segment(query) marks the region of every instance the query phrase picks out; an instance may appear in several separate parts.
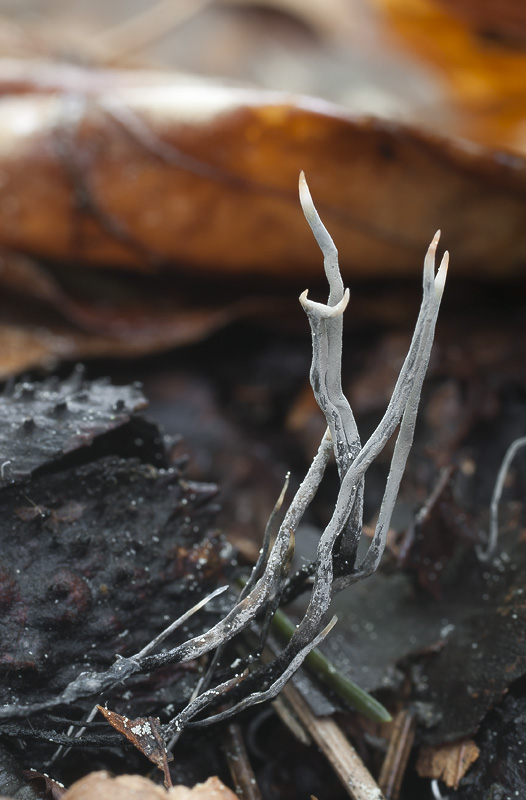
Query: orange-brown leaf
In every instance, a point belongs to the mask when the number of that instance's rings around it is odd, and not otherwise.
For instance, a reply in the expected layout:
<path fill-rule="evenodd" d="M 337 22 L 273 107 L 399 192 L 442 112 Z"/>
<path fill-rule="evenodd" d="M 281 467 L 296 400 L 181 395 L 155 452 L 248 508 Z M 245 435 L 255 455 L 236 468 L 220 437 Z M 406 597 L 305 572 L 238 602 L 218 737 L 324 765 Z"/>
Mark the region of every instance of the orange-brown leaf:
<path fill-rule="evenodd" d="M 102 706 L 98 705 L 98 709 L 112 726 L 123 735 L 144 755 L 164 773 L 164 780 L 166 789 L 172 785 L 169 771 L 168 762 L 174 758 L 167 753 L 162 733 L 159 718 L 150 717 L 131 719 L 113 712 Z"/>
<path fill-rule="evenodd" d="M 386 13 L 389 30 L 398 35 L 398 46 L 415 60 L 415 68 L 434 69 L 441 80 L 449 100 L 450 115 L 453 120 L 450 132 L 494 148 L 525 154 L 526 148 L 523 125 L 526 112 L 526 51 L 514 45 L 526 42 L 526 13 L 520 0 L 506 2 L 500 0 L 398 0 L 371 0 Z M 447 120 L 441 130 L 448 130 Z"/>
<path fill-rule="evenodd" d="M 75 783 L 71 787 L 64 796 L 62 800 L 92 800 L 96 798 L 100 800 L 130 800 L 130 796 L 137 800 L 237 800 L 237 796 L 232 792 L 216 777 L 211 777 L 204 783 L 191 788 L 183 786 L 177 786 L 170 788 L 168 792 L 142 776 L 136 775 L 123 775 L 114 778 L 107 772 L 101 771 L 91 773 Z"/>
<path fill-rule="evenodd" d="M 424 746 L 420 750 L 416 766 L 418 774 L 422 777 L 442 780 L 448 787 L 457 789 L 460 781 L 470 767 L 478 758 L 480 750 L 472 739 L 464 739 L 456 742 L 435 747 Z"/>
<path fill-rule="evenodd" d="M 489 152 L 425 134 L 400 125 L 353 117 L 337 107 L 314 99 L 254 90 L 164 83 L 157 86 L 113 89 L 107 92 L 80 92 L 76 96 L 37 94 L 4 97 L 0 110 L 0 171 L 0 246 L 66 262 L 75 271 L 80 265 L 128 267 L 152 273 L 162 265 L 207 273 L 283 275 L 300 274 L 305 281 L 319 273 L 320 258 L 296 199 L 299 169 L 305 169 L 315 201 L 339 248 L 343 269 L 349 275 L 416 274 L 431 235 L 441 226 L 445 243 L 455 254 L 455 271 L 512 273 L 526 253 L 526 164 L 520 157 L 507 164 Z"/>

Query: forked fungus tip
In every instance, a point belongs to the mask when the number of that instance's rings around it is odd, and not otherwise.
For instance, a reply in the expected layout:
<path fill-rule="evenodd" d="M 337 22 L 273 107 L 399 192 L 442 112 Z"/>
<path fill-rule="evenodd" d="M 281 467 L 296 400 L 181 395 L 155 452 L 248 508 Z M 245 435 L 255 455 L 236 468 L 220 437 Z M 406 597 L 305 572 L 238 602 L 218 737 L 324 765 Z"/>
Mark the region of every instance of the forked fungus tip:
<path fill-rule="evenodd" d="M 441 295 L 444 289 L 448 269 L 449 259 L 449 252 L 445 251 L 439 268 L 436 275 L 435 280 L 435 290 L 437 294 Z"/>
<path fill-rule="evenodd" d="M 299 180 L 299 194 L 300 202 L 304 215 L 308 222 L 310 218 L 317 216 L 311 194 L 303 171 L 301 170 Z"/>
<path fill-rule="evenodd" d="M 332 306 L 312 301 L 308 298 L 308 290 L 306 290 L 300 295 L 299 300 L 303 308 L 307 311 L 316 312 L 319 317 L 325 319 L 334 318 L 340 316 L 345 310 L 348 304 L 350 297 L 350 292 L 348 288 L 346 288 L 342 298 L 336 305 Z"/>
<path fill-rule="evenodd" d="M 430 288 L 435 277 L 435 263 L 436 251 L 441 234 L 441 230 L 438 230 L 433 237 L 426 254 L 424 262 L 424 285 Z"/>

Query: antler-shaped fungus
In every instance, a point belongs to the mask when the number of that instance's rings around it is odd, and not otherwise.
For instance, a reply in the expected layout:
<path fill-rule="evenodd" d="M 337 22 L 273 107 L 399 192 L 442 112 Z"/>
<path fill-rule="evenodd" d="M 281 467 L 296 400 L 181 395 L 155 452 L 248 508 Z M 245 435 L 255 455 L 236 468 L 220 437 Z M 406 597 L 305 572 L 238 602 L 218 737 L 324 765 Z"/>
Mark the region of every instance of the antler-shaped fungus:
<path fill-rule="evenodd" d="M 258 667 L 246 680 L 236 675 L 192 699 L 182 711 L 163 727 L 166 741 L 187 725 L 207 725 L 226 718 L 249 706 L 275 696 L 312 649 L 325 637 L 335 620 L 326 625 L 325 621 L 331 600 L 336 592 L 377 570 L 385 545 L 389 523 L 412 441 L 421 390 L 428 363 L 449 259 L 446 252 L 435 277 L 435 255 L 440 233 L 434 236 L 424 261 L 423 298 L 410 347 L 383 419 L 367 442 L 362 447 L 354 416 L 341 386 L 341 368 L 343 313 L 349 301 L 349 291 L 345 290 L 339 269 L 337 251 L 315 208 L 302 172 L 300 178 L 300 199 L 305 216 L 324 255 L 324 264 L 330 290 L 327 304 L 312 302 L 305 291 L 299 298 L 311 326 L 313 353 L 310 377 L 316 400 L 325 416 L 327 428 L 313 461 L 286 513 L 267 559 L 272 523 L 268 524 L 261 555 L 239 599 L 226 616 L 206 632 L 170 649 L 152 655 L 149 646 L 134 657 L 119 660 L 105 672 L 81 674 L 56 697 L 30 706 L 10 705 L 0 707 L 0 719 L 18 718 L 97 695 L 134 674 L 148 672 L 169 664 L 192 660 L 221 647 L 253 622 L 260 612 L 275 610 L 288 580 L 295 533 L 307 508 L 316 494 L 332 452 L 335 456 L 340 480 L 340 489 L 333 514 L 319 540 L 316 559 L 311 570 L 313 577 L 310 600 L 304 616 L 288 643 L 271 664 Z M 374 536 L 363 560 L 356 565 L 356 554 L 362 530 L 362 498 L 365 472 L 400 425 Z M 226 710 L 198 721 L 191 720 L 220 697 L 224 703 L 228 696 L 235 696 L 236 702 Z"/>

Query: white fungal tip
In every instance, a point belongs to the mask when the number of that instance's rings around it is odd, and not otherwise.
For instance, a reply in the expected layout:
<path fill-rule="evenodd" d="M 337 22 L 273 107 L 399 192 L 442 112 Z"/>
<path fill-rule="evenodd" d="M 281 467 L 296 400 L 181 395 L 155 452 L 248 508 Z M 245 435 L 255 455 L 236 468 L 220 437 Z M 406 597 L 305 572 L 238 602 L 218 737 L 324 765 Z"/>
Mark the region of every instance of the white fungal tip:
<path fill-rule="evenodd" d="M 323 630 L 322 632 L 322 636 L 325 637 L 334 627 L 338 621 L 338 618 L 335 614 Z"/>
<path fill-rule="evenodd" d="M 306 290 L 301 294 L 299 299 L 302 306 L 306 312 L 315 315 L 321 319 L 326 319 L 338 317 L 344 312 L 348 304 L 350 296 L 349 289 L 346 289 L 342 298 L 336 305 L 331 306 L 313 301 L 308 299 L 308 290 Z"/>
<path fill-rule="evenodd" d="M 331 312 L 327 316 L 331 318 L 339 316 L 344 312 L 349 302 L 350 296 L 350 292 L 347 287 L 341 300 L 336 305 L 332 307 Z"/>
<path fill-rule="evenodd" d="M 435 234 L 428 248 L 424 263 L 424 284 L 429 289 L 434 278 L 435 272 L 435 259 L 437 246 L 440 238 L 441 232 L 439 229 Z"/>
<path fill-rule="evenodd" d="M 302 209 L 307 221 L 316 216 L 316 212 L 309 188 L 303 171 L 301 170 L 299 180 L 299 196 Z"/>
<path fill-rule="evenodd" d="M 449 260 L 449 253 L 447 250 L 444 254 L 434 282 L 437 295 L 441 296 L 443 292 L 447 275 Z"/>
<path fill-rule="evenodd" d="M 308 289 L 307 289 L 300 295 L 299 300 L 302 306 L 305 308 L 307 303 L 309 302 L 307 298 L 308 298 Z"/>

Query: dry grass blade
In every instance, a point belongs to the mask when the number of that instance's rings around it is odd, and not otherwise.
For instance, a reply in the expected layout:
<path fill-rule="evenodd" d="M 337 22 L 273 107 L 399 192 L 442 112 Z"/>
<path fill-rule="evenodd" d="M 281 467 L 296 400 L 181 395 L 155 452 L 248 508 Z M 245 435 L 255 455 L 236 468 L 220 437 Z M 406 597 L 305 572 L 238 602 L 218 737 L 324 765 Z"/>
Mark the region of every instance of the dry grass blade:
<path fill-rule="evenodd" d="M 295 688 L 289 684 L 284 690 L 284 695 L 287 700 L 313 740 L 327 758 L 352 800 L 385 800 L 380 788 L 336 722 L 330 717 L 315 717 L 306 702 Z"/>
<path fill-rule="evenodd" d="M 397 714 L 393 723 L 388 749 L 382 767 L 379 779 L 379 785 L 384 793 L 387 800 L 398 800 L 401 785 L 414 740 L 416 725 L 415 716 L 409 711 L 405 710 Z"/>
<path fill-rule="evenodd" d="M 240 727 L 237 723 L 231 723 L 227 727 L 226 732 L 226 736 L 223 746 L 236 793 L 244 800 L 263 800 L 257 784 L 249 759 Z"/>

